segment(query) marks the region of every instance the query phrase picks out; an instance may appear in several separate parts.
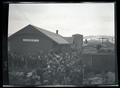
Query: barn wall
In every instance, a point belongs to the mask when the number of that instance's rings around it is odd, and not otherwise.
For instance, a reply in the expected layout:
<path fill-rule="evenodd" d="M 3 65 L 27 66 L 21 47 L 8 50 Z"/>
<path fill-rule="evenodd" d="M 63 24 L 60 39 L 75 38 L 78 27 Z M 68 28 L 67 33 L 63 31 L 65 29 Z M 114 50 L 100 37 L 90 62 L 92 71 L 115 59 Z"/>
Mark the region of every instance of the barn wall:
<path fill-rule="evenodd" d="M 60 52 L 58 51 L 63 52 L 67 52 L 71 50 L 70 44 L 58 44 L 54 43 L 53 47 L 54 46 L 53 48 L 54 50 Z"/>
<path fill-rule="evenodd" d="M 41 33 L 37 34 L 39 35 L 32 33 L 34 34 L 29 33 L 27 34 L 21 34 L 14 36 L 15 37 L 9 40 L 10 52 L 16 52 L 20 54 L 26 55 L 27 54 L 31 54 L 29 55 L 34 54 L 35 54 L 41 51 L 47 51 L 52 48 L 53 42 L 54 41 L 52 41 L 47 37 Z M 26 42 L 22 40 L 25 39 L 39 39 L 39 42 Z"/>

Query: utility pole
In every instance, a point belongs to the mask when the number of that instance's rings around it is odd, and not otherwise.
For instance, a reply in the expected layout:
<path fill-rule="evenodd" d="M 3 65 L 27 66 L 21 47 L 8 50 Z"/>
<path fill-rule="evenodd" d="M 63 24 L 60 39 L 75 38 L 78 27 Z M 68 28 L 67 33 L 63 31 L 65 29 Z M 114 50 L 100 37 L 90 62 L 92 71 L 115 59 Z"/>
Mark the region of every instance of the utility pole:
<path fill-rule="evenodd" d="M 91 54 L 91 67 L 93 63 L 93 58 Z"/>

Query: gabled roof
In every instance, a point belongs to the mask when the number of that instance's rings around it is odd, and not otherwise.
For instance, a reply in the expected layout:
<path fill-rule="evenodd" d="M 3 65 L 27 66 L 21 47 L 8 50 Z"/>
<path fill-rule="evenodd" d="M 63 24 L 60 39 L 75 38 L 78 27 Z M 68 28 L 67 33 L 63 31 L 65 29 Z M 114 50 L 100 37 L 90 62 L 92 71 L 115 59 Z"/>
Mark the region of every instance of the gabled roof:
<path fill-rule="evenodd" d="M 73 44 L 73 37 L 64 37 L 65 41 L 66 40 L 71 44 Z"/>
<path fill-rule="evenodd" d="M 31 25 L 32 26 L 47 36 L 57 43 L 60 44 L 69 44 L 69 42 L 64 39 L 61 35 L 51 32 L 41 28 Z"/>
<path fill-rule="evenodd" d="M 69 44 L 69 42 L 64 39 L 61 35 L 48 31 L 42 28 L 37 27 L 30 24 L 25 27 L 31 26 L 33 29 L 36 29 L 48 37 L 54 41 L 59 44 Z"/>

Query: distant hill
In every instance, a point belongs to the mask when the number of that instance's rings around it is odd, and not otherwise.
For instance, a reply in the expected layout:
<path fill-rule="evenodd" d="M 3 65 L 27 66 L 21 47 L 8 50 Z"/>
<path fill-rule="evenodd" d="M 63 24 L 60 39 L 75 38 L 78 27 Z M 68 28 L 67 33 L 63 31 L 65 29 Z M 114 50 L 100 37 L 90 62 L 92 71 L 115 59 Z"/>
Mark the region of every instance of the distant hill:
<path fill-rule="evenodd" d="M 109 36 L 103 35 L 100 35 L 96 36 L 84 36 L 84 39 L 91 39 L 95 40 L 93 39 L 98 40 L 100 38 L 107 38 L 112 44 L 113 42 L 114 44 L 115 40 L 114 36 Z"/>
<path fill-rule="evenodd" d="M 113 36 L 109 36 L 103 35 L 100 35 L 96 36 L 84 36 L 84 38 L 110 38 L 110 39 L 115 37 Z"/>

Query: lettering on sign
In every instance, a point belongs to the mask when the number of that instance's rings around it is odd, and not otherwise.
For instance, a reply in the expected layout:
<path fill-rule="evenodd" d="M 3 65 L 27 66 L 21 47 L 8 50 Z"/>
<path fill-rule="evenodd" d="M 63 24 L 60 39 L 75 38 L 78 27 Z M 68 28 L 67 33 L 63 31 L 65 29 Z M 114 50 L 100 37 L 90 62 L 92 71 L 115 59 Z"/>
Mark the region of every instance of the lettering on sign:
<path fill-rule="evenodd" d="M 22 39 L 23 42 L 39 42 L 39 39 Z"/>

